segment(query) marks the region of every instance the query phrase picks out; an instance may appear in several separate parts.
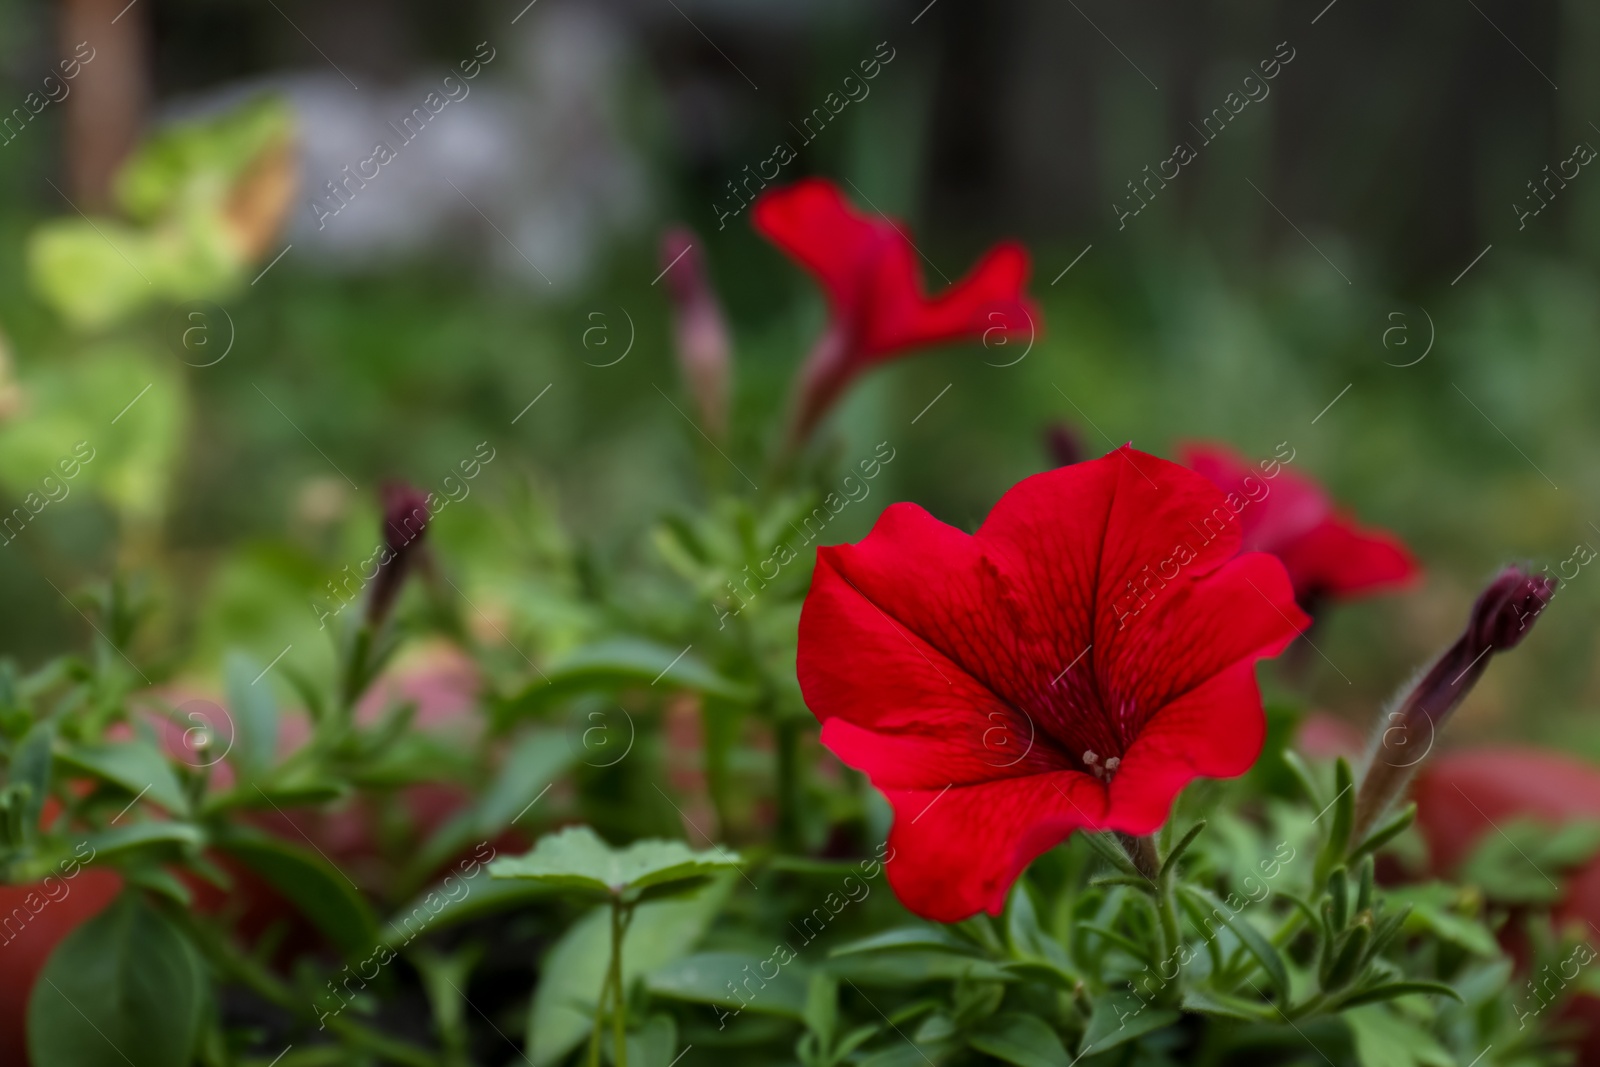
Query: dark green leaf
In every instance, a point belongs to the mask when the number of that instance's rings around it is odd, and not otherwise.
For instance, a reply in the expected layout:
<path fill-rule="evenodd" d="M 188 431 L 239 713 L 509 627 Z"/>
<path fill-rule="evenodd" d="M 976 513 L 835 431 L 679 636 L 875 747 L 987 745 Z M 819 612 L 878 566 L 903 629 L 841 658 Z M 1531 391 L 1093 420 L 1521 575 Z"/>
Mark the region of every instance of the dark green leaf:
<path fill-rule="evenodd" d="M 1050 1027 L 1036 1017 L 1019 1013 L 1004 1013 L 985 1020 L 968 1036 L 968 1043 L 972 1048 L 1017 1067 L 1067 1067 L 1070 1058 L 1059 1037 Z"/>
<path fill-rule="evenodd" d="M 1204 830 L 1207 824 L 1206 820 L 1202 819 L 1195 823 L 1184 835 L 1173 848 L 1163 862 L 1160 871 L 1159 877 L 1165 879 L 1176 870 L 1176 865 L 1197 836 Z"/>
<path fill-rule="evenodd" d="M 222 850 L 258 874 L 287 898 L 342 951 L 353 956 L 371 950 L 377 943 L 377 923 L 366 901 L 347 877 L 327 860 L 276 837 L 234 825 L 216 842 Z"/>
<path fill-rule="evenodd" d="M 679 1000 L 722 1006 L 738 1014 L 741 1010 L 776 1015 L 801 1021 L 806 1017 L 809 975 L 801 965 L 793 962 L 794 952 L 779 945 L 769 956 L 724 952 L 701 953 L 667 963 L 645 976 L 646 987 L 654 994 Z"/>
<path fill-rule="evenodd" d="M 1340 1008 L 1350 1008 L 1414 994 L 1447 996 L 1459 1002 L 1463 999 L 1454 988 L 1446 984 L 1432 981 L 1401 981 L 1386 983 L 1360 990 L 1340 1000 Z"/>
<path fill-rule="evenodd" d="M 829 955 L 833 958 L 856 954 L 901 950 L 933 949 L 973 955 L 978 949 L 970 940 L 957 936 L 944 927 L 930 926 L 908 926 L 893 929 L 845 943 L 833 949 Z"/>
<path fill-rule="evenodd" d="M 35 1067 L 187 1067 L 196 1044 L 204 992 L 201 965 L 196 953 L 176 927 L 142 900 L 138 893 L 130 890 L 56 946 L 39 977 L 28 1008 L 29 1051 Z"/>
<path fill-rule="evenodd" d="M 1177 1021 L 1179 1012 L 1155 1008 L 1130 992 L 1101 994 L 1093 999 L 1090 1020 L 1078 1051 L 1080 1057 L 1103 1052 L 1138 1038 L 1152 1031 L 1168 1026 Z"/>
<path fill-rule="evenodd" d="M 198 849 L 205 843 L 205 836 L 199 828 L 186 823 L 148 822 L 114 827 L 85 835 L 85 843 L 92 848 L 96 861 L 149 862 L 156 863 L 180 857 L 184 852 Z"/>
<path fill-rule="evenodd" d="M 1417 811 L 1416 805 L 1411 803 L 1376 829 L 1357 847 L 1350 853 L 1350 862 L 1353 863 L 1365 856 L 1374 854 L 1411 826 L 1415 819 Z"/>

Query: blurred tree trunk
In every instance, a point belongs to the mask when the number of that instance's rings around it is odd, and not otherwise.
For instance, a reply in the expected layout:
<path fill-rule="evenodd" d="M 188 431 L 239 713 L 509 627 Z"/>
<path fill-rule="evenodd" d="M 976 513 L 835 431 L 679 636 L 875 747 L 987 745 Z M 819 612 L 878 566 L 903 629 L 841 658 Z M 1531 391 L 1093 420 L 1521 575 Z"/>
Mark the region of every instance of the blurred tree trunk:
<path fill-rule="evenodd" d="M 94 49 L 92 61 L 83 65 L 65 102 L 64 152 L 68 190 L 77 206 L 87 212 L 108 207 L 113 174 L 135 144 L 142 124 L 148 98 L 147 43 L 145 21 L 149 0 L 60 0 L 61 53 L 69 57 L 81 42 Z"/>

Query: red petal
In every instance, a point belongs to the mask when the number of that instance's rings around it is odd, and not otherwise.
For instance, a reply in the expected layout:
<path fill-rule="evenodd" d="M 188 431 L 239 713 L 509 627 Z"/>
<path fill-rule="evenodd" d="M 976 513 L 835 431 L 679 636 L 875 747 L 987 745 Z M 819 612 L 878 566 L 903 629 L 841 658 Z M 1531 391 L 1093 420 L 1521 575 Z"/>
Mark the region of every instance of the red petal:
<path fill-rule="evenodd" d="M 813 274 L 825 288 L 841 318 L 853 319 L 862 302 L 870 295 L 878 265 L 886 249 L 904 242 L 889 223 L 862 217 L 853 211 L 832 183 L 813 178 L 761 193 L 750 210 L 754 227 Z"/>
<path fill-rule="evenodd" d="M 891 791 L 886 794 L 897 814 L 889 839 L 888 878 L 898 898 L 915 913 L 940 922 L 954 922 L 982 910 L 999 915 L 1011 884 L 1032 860 L 1081 827 L 1097 828 L 1104 813 L 1105 792 L 1100 783 L 1085 774 L 1068 771 L 941 790 Z"/>
<path fill-rule="evenodd" d="M 1416 576 L 1420 569 L 1400 539 L 1385 531 L 1363 528 L 1343 516 L 1333 516 L 1284 549 L 1280 555 L 1294 580 L 1297 591 L 1343 596 L 1404 584 Z"/>
<path fill-rule="evenodd" d="M 862 345 L 864 357 L 872 358 L 914 348 L 958 340 L 1005 336 L 1023 338 L 1033 335 L 1039 316 L 1021 294 L 1029 273 L 1028 253 L 1019 245 L 1009 242 L 994 246 L 964 278 L 930 301 L 923 293 L 914 251 L 904 238 L 888 245 L 876 275 L 876 290 L 868 305 Z"/>

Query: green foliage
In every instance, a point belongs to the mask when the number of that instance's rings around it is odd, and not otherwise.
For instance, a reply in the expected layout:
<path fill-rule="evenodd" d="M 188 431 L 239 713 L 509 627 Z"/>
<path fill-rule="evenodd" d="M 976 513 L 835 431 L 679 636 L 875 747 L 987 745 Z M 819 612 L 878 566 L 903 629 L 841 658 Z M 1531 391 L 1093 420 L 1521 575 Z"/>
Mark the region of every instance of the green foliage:
<path fill-rule="evenodd" d="M 35 1067 L 110 1067 L 115 1064 L 137 1067 L 181 1067 L 192 1062 L 206 996 L 203 967 L 193 948 L 169 920 L 130 891 L 68 937 L 50 957 L 28 1007 L 29 1051 Z"/>

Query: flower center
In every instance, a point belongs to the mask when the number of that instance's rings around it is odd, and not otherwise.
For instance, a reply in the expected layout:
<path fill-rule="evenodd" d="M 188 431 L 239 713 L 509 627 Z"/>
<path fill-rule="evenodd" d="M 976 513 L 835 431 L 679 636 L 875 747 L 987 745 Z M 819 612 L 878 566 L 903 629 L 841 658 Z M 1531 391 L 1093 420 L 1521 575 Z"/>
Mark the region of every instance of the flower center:
<path fill-rule="evenodd" d="M 1120 765 L 1120 757 L 1109 757 L 1102 762 L 1100 756 L 1092 750 L 1086 750 L 1081 759 L 1086 768 L 1097 778 L 1109 784 Z"/>

